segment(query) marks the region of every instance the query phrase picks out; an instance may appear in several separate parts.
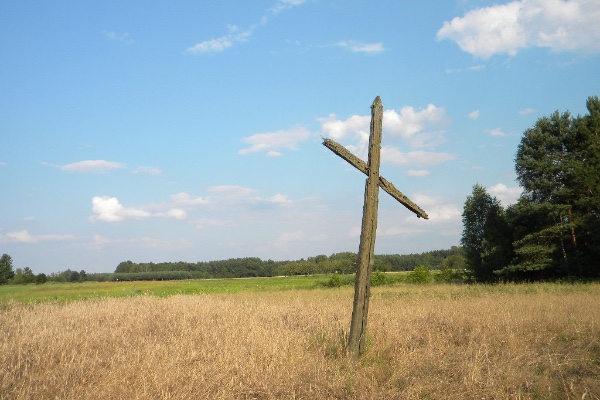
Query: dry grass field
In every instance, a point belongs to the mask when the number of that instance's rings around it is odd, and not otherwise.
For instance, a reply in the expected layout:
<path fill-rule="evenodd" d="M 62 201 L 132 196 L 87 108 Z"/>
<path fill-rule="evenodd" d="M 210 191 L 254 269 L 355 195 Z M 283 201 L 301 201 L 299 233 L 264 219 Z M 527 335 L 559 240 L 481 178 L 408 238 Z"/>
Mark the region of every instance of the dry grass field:
<path fill-rule="evenodd" d="M 27 304 L 13 302 L 0 304 L 0 398 L 8 399 L 600 399 L 600 284 L 576 285 L 535 284 L 486 286 L 406 285 L 373 288 L 369 319 L 368 351 L 359 362 L 343 355 L 343 343 L 349 324 L 352 300 L 352 288 L 164 296 L 141 296 Z"/>

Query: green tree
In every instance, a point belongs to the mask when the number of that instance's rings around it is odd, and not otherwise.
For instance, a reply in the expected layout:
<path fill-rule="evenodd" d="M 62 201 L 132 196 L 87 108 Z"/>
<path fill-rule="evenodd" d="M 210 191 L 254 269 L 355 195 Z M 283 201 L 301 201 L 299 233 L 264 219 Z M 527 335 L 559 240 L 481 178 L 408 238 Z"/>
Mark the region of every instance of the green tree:
<path fill-rule="evenodd" d="M 463 231 L 461 240 L 464 250 L 464 255 L 466 262 L 466 266 L 471 272 L 475 280 L 482 282 L 492 282 L 498 278 L 494 272 L 500 270 L 509 264 L 511 257 L 511 236 L 504 210 L 498 199 L 489 195 L 483 186 L 475 184 L 471 195 L 467 199 L 464 205 L 462 217 L 463 221 Z"/>
<path fill-rule="evenodd" d="M 43 284 L 47 282 L 47 278 L 46 274 L 42 273 L 41 273 L 35 276 L 35 283 L 38 284 Z"/>
<path fill-rule="evenodd" d="M 525 131 L 519 145 L 515 160 L 516 177 L 524 190 L 521 200 L 508 213 L 514 233 L 515 261 L 503 272 L 529 278 L 545 278 L 569 275 L 588 276 L 598 275 L 600 271 L 596 261 L 599 255 L 600 237 L 600 122 L 600 100 L 595 96 L 587 99 L 588 114 L 574 118 L 567 112 L 561 114 L 557 111 L 550 116 L 538 119 L 532 128 Z"/>
<path fill-rule="evenodd" d="M 25 267 L 24 269 L 18 268 L 16 270 L 14 276 L 12 280 L 12 283 L 17 284 L 27 284 L 35 282 L 35 276 L 33 272 L 30 267 Z"/>
<path fill-rule="evenodd" d="M 14 272 L 13 268 L 12 259 L 8 254 L 3 254 L 0 258 L 0 285 L 8 283 L 14 276 Z"/>
<path fill-rule="evenodd" d="M 414 270 L 409 273 L 407 277 L 407 282 L 412 283 L 429 283 L 433 280 L 433 276 L 430 270 L 425 266 L 417 266 Z"/>

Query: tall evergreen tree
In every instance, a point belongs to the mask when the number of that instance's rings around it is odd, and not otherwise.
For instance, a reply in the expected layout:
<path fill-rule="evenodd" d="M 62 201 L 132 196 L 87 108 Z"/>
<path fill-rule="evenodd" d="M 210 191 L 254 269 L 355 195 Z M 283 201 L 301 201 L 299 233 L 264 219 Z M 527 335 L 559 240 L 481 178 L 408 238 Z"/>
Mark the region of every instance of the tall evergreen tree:
<path fill-rule="evenodd" d="M 582 117 L 572 118 L 568 112 L 561 114 L 557 111 L 550 116 L 538 119 L 533 127 L 524 132 L 515 159 L 517 178 L 524 191 L 519 203 L 508 211 L 515 238 L 513 245 L 516 257 L 511 266 L 504 270 L 535 278 L 569 275 L 593 275 L 598 273 L 593 261 L 598 255 L 599 212 L 600 208 L 599 191 L 600 183 L 600 102 L 597 97 L 590 97 L 587 102 L 589 114 Z"/>

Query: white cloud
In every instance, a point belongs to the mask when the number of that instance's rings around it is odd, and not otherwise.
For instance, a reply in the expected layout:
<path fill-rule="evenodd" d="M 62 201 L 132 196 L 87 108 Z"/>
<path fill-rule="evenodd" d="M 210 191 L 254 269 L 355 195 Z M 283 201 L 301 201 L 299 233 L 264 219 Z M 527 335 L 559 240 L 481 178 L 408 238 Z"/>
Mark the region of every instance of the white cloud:
<path fill-rule="evenodd" d="M 140 220 L 153 217 L 160 218 L 168 218 L 182 220 L 187 218 L 187 210 L 196 208 L 210 203 L 210 199 L 199 197 L 194 197 L 184 192 L 170 195 L 171 203 L 154 204 L 143 207 L 124 207 L 116 197 L 106 196 L 95 196 L 92 200 L 92 211 L 93 215 L 89 218 L 91 221 L 116 222 L 127 220 Z"/>
<path fill-rule="evenodd" d="M 417 170 L 409 169 L 407 173 L 408 176 L 417 177 L 421 177 L 430 175 L 430 171 L 424 170 Z"/>
<path fill-rule="evenodd" d="M 312 136 L 311 132 L 301 127 L 297 127 L 289 130 L 284 130 L 268 133 L 258 133 L 243 139 L 245 143 L 250 144 L 250 146 L 237 152 L 242 155 L 256 152 L 267 151 L 267 155 L 271 156 L 282 155 L 277 150 L 283 149 L 296 150 L 298 143 L 308 140 Z"/>
<path fill-rule="evenodd" d="M 426 211 L 429 217 L 429 222 L 434 223 L 441 221 L 455 220 L 461 218 L 461 208 L 456 204 L 447 202 L 443 199 L 438 198 L 419 193 L 410 198 Z"/>
<path fill-rule="evenodd" d="M 235 25 L 227 25 L 229 33 L 220 37 L 203 41 L 186 49 L 186 52 L 193 54 L 203 54 L 221 52 L 239 43 L 243 43 L 249 40 L 257 28 L 265 26 L 274 16 L 285 10 L 302 4 L 306 0 L 277 0 L 273 6 L 266 11 L 264 15 L 260 18 L 259 22 L 242 31 Z"/>
<path fill-rule="evenodd" d="M 290 232 L 285 232 L 281 234 L 274 240 L 268 242 L 268 246 L 278 248 L 285 247 L 294 242 L 300 241 L 304 239 L 304 232 L 300 230 L 296 231 Z"/>
<path fill-rule="evenodd" d="M 92 210 L 93 214 L 90 218 L 91 221 L 114 222 L 130 219 L 144 219 L 150 217 L 151 213 L 138 208 L 127 208 L 122 205 L 116 197 L 102 196 L 95 196 L 92 200 Z"/>
<path fill-rule="evenodd" d="M 62 171 L 77 172 L 81 172 L 85 173 L 89 172 L 96 173 L 104 173 L 113 170 L 125 168 L 125 164 L 122 163 L 103 160 L 85 160 L 77 162 L 60 166 L 59 167 Z"/>
<path fill-rule="evenodd" d="M 437 34 L 437 39 L 449 39 L 455 41 L 463 51 L 484 59 L 496 54 L 507 54 L 514 57 L 520 49 L 531 47 L 548 48 L 556 52 L 574 52 L 587 54 L 600 52 L 600 3 L 596 0 L 518 0 L 504 4 L 475 9 L 468 12 L 463 16 L 454 18 L 449 22 L 445 22 Z"/>
<path fill-rule="evenodd" d="M 287 204 L 292 202 L 287 195 L 277 194 L 265 200 L 265 201 L 269 203 L 276 204 Z"/>
<path fill-rule="evenodd" d="M 487 189 L 488 193 L 493 196 L 500 200 L 503 206 L 507 206 L 516 203 L 522 192 L 522 188 L 518 186 L 508 187 L 505 184 L 499 183 Z"/>
<path fill-rule="evenodd" d="M 176 206 L 183 207 L 198 206 L 203 205 L 209 203 L 208 199 L 200 197 L 193 197 L 189 194 L 184 192 L 179 192 L 181 193 L 174 194 L 170 196 L 171 199 Z"/>
<path fill-rule="evenodd" d="M 113 239 L 99 235 L 93 236 L 91 241 L 88 245 L 89 248 L 96 250 L 100 250 L 108 246 L 116 246 L 127 247 L 128 251 L 133 247 L 157 249 L 158 248 L 164 251 L 179 251 L 182 249 L 189 248 L 191 245 L 189 241 L 185 239 L 175 239 L 171 240 L 157 239 L 149 237 L 120 239 Z"/>
<path fill-rule="evenodd" d="M 339 46 L 347 49 L 353 52 L 366 53 L 379 53 L 384 51 L 385 49 L 381 42 L 375 43 L 364 43 L 352 41 L 341 41 L 336 44 Z"/>
<path fill-rule="evenodd" d="M 225 226 L 234 226 L 236 225 L 231 222 L 212 218 L 198 218 L 200 219 L 193 220 L 192 223 L 199 229 L 203 229 L 208 227 Z"/>
<path fill-rule="evenodd" d="M 8 232 L 5 234 L 0 234 L 0 242 L 19 243 L 35 243 L 47 241 L 54 241 L 71 240 L 76 238 L 72 235 L 59 235 L 55 234 L 47 235 L 34 235 L 30 234 L 27 230 L 22 230 L 20 231 Z"/>
<path fill-rule="evenodd" d="M 220 52 L 232 47 L 235 42 L 244 42 L 251 34 L 250 30 L 246 32 L 238 33 L 231 33 L 225 36 L 219 38 L 207 40 L 199 43 L 187 49 L 187 53 L 196 54 L 209 53 Z"/>
<path fill-rule="evenodd" d="M 478 110 L 476 110 L 469 113 L 468 114 L 469 119 L 474 120 L 478 119 L 480 115 L 480 111 Z"/>
<path fill-rule="evenodd" d="M 336 114 L 331 114 L 326 118 L 321 118 L 321 130 L 330 138 L 337 141 L 348 138 L 350 136 L 366 136 L 368 140 L 370 121 L 370 116 L 364 116 L 354 115 L 345 120 L 345 121 L 337 119 Z"/>
<path fill-rule="evenodd" d="M 255 190 L 247 187 L 232 185 L 221 185 L 217 186 L 213 186 L 208 189 L 211 192 L 220 195 L 225 196 L 244 197 L 251 194 L 255 192 Z"/>
<path fill-rule="evenodd" d="M 436 145 L 444 141 L 443 132 L 439 128 L 448 124 L 450 119 L 446 116 L 444 108 L 430 104 L 424 109 L 418 110 L 410 106 L 403 107 L 399 112 L 393 109 L 385 110 L 383 114 L 383 125 L 384 137 L 389 135 L 393 139 L 402 139 L 412 146 L 420 147 Z M 344 120 L 338 120 L 335 114 L 331 114 L 326 118 L 321 119 L 321 130 L 327 136 L 337 141 L 349 138 L 359 138 L 359 149 L 367 146 L 370 128 L 371 115 L 365 116 L 354 115 Z"/>
<path fill-rule="evenodd" d="M 112 31 L 102 31 L 102 34 L 107 38 L 114 41 L 119 42 L 126 44 L 132 44 L 135 42 L 131 38 L 128 33 L 119 33 Z"/>
<path fill-rule="evenodd" d="M 291 205 L 295 202 L 286 195 L 279 193 L 269 197 L 265 197 L 259 196 L 257 191 L 248 187 L 229 185 L 223 185 L 219 186 L 213 186 L 208 189 L 211 194 L 210 198 L 211 202 L 211 210 L 230 208 L 231 211 L 236 208 L 259 208 L 286 207 Z"/>
<path fill-rule="evenodd" d="M 157 213 L 153 216 L 159 217 L 170 218 L 181 220 L 182 220 L 187 218 L 187 214 L 186 211 L 180 208 L 173 208 L 166 211 L 168 212 L 162 213 Z"/>
<path fill-rule="evenodd" d="M 445 141 L 444 131 L 438 129 L 449 123 L 449 119 L 446 115 L 444 108 L 430 104 L 424 109 L 418 110 L 409 106 L 405 106 L 398 112 L 392 109 L 383 111 L 383 127 L 384 143 L 386 138 L 399 139 L 413 147 L 432 147 Z M 354 142 L 350 144 L 345 144 L 346 148 L 355 155 L 365 160 L 367 157 L 371 115 L 365 116 L 354 115 L 344 120 L 338 120 L 335 114 L 331 114 L 326 118 L 321 119 L 321 130 L 325 135 L 337 141 Z M 387 162 L 399 166 L 413 165 L 420 166 L 428 166 L 437 165 L 455 159 L 456 155 L 450 153 L 427 151 L 416 151 L 402 152 L 398 147 L 383 145 L 381 152 L 382 162 Z"/>
<path fill-rule="evenodd" d="M 519 110 L 518 114 L 521 115 L 525 115 L 533 113 L 538 111 L 532 108 L 524 108 L 526 109 Z"/>
<path fill-rule="evenodd" d="M 415 166 L 432 166 L 441 164 L 455 159 L 456 155 L 450 153 L 440 152 L 415 151 L 405 152 L 400 151 L 398 148 L 385 146 L 381 150 L 381 160 L 398 166 L 414 165 Z"/>
<path fill-rule="evenodd" d="M 132 173 L 137 174 L 160 175 L 162 174 L 162 172 L 159 168 L 150 166 L 141 166 L 131 171 Z"/>
<path fill-rule="evenodd" d="M 486 133 L 490 135 L 491 136 L 499 136 L 501 137 L 508 136 L 506 133 L 501 130 L 501 128 L 494 128 L 496 129 L 486 130 Z"/>
<path fill-rule="evenodd" d="M 476 71 L 480 70 L 485 69 L 485 65 L 479 64 L 475 65 L 474 65 L 464 68 L 447 68 L 446 67 L 445 72 L 449 74 L 454 73 L 460 73 L 466 71 Z"/>

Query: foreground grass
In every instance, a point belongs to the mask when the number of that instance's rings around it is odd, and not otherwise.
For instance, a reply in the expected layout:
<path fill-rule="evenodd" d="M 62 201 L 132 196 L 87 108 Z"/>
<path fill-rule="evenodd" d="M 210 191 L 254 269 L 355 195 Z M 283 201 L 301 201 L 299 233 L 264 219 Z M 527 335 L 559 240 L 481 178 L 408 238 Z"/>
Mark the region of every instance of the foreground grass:
<path fill-rule="evenodd" d="M 99 298 L 83 301 L 32 303 L 11 302 L 0 304 L 0 398 L 5 399 L 320 399 L 502 399 L 507 398 L 540 399 L 600 399 L 600 284 L 576 285 L 537 284 L 484 286 L 406 285 L 373 288 L 369 319 L 368 352 L 357 362 L 344 356 L 343 345 L 349 323 L 353 296 L 352 288 L 278 291 L 264 290 L 163 297 L 142 295 L 124 298 Z"/>

